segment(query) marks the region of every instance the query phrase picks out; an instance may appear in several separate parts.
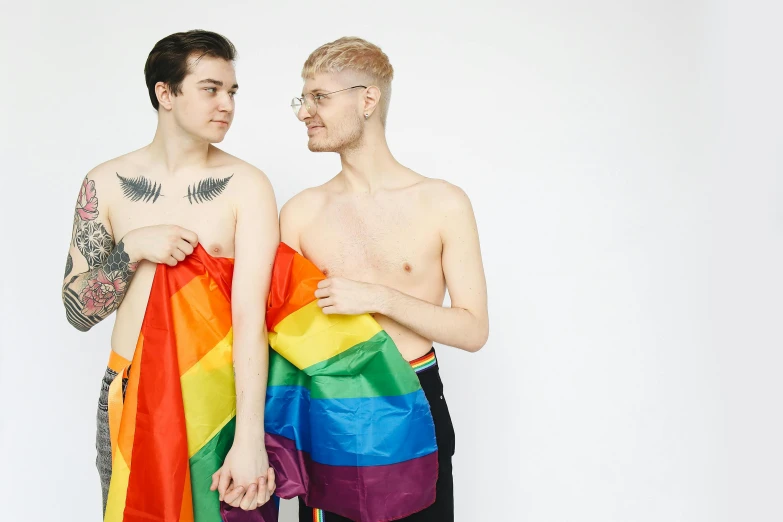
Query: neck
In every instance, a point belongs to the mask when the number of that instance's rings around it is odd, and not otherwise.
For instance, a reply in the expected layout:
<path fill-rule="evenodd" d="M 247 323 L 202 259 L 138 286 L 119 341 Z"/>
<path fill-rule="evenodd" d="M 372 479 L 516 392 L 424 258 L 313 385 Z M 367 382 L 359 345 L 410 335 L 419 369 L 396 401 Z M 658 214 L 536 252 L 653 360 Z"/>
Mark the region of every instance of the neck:
<path fill-rule="evenodd" d="M 342 168 L 341 174 L 347 190 L 353 192 L 372 193 L 392 185 L 394 173 L 400 165 L 393 156 L 389 148 L 384 133 L 365 133 L 360 143 L 355 147 L 340 153 Z"/>
<path fill-rule="evenodd" d="M 164 166 L 168 174 L 175 175 L 181 171 L 204 166 L 207 162 L 211 145 L 207 142 L 186 132 L 174 122 L 172 118 L 165 117 L 161 115 L 155 135 L 147 149 L 154 161 Z"/>

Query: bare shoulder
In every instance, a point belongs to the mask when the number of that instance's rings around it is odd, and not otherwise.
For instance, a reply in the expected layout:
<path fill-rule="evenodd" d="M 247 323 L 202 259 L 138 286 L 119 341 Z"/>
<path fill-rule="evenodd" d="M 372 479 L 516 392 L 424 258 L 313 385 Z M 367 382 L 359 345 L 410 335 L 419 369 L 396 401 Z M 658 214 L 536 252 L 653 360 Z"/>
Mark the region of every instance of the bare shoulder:
<path fill-rule="evenodd" d="M 92 205 L 98 207 L 101 218 L 105 221 L 109 218 L 111 206 L 122 197 L 121 188 L 118 178 L 133 178 L 142 174 L 144 170 L 140 156 L 141 151 L 136 151 L 111 159 L 100 164 L 89 171 L 81 182 L 78 206 L 90 201 Z"/>
<path fill-rule="evenodd" d="M 326 185 L 321 185 L 316 187 L 308 188 L 297 194 L 284 204 L 281 210 L 280 216 L 281 226 L 295 225 L 295 226 L 307 223 L 323 208 L 327 201 L 328 195 L 328 190 Z"/>
<path fill-rule="evenodd" d="M 142 150 L 137 150 L 101 163 L 88 172 L 87 179 L 92 180 L 99 184 L 103 185 L 116 182 L 117 175 L 132 176 L 137 172 L 143 169 Z"/>
<path fill-rule="evenodd" d="M 469 198 L 465 191 L 460 187 L 442 179 L 430 178 L 423 177 L 422 181 L 417 184 L 419 191 L 421 197 L 431 202 L 438 202 L 434 207 L 446 213 L 461 212 L 468 211 L 472 213 L 472 206 Z"/>
<path fill-rule="evenodd" d="M 265 197 L 274 196 L 274 191 L 271 182 L 268 177 L 262 170 L 247 162 L 214 147 L 211 149 L 210 168 L 216 172 L 214 177 L 223 180 L 230 181 L 229 187 L 238 200 L 247 200 Z"/>

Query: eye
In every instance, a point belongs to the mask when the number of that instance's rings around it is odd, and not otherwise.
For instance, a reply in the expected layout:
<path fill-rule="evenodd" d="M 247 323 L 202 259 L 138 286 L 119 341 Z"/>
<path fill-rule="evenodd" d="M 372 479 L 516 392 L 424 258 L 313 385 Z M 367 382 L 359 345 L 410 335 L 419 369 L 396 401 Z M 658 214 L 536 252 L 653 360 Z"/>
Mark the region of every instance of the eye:
<path fill-rule="evenodd" d="M 212 94 L 216 93 L 216 88 L 212 87 L 210 87 L 203 89 L 206 90 L 207 92 L 214 93 Z"/>
<path fill-rule="evenodd" d="M 233 91 L 235 92 L 229 92 L 230 97 L 233 98 L 237 95 L 237 92 Z"/>

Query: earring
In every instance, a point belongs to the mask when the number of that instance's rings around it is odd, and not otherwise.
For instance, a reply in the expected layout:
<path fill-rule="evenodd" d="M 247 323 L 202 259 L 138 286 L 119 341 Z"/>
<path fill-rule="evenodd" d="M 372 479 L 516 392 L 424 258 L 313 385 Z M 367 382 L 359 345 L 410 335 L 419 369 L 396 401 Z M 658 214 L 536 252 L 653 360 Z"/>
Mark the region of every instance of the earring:
<path fill-rule="evenodd" d="M 364 115 L 366 120 L 367 119 L 369 118 L 369 113 L 365 113 Z"/>

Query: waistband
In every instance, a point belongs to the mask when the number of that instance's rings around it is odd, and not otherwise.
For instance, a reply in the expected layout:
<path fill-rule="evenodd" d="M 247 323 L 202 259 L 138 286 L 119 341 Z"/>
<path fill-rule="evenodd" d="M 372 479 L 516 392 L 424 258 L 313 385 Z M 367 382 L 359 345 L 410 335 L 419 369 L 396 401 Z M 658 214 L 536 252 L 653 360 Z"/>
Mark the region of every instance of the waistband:
<path fill-rule="evenodd" d="M 417 374 L 430 369 L 437 369 L 438 365 L 435 352 L 434 347 L 424 355 L 416 359 L 409 361 L 409 363 L 414 370 Z"/>
<path fill-rule="evenodd" d="M 115 372 L 118 373 L 122 372 L 130 363 L 130 362 L 122 356 L 118 354 L 112 350 L 109 358 L 108 367 Z"/>

